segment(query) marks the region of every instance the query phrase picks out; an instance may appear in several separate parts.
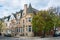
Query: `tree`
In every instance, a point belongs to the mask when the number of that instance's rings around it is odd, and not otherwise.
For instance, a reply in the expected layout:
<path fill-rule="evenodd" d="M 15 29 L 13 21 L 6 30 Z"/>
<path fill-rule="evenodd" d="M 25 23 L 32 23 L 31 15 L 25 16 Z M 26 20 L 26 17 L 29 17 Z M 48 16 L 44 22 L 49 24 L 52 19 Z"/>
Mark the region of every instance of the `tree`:
<path fill-rule="evenodd" d="M 60 14 L 59 9 L 60 7 L 54 7 L 56 8 L 52 7 L 49 9 L 48 10 L 50 13 L 51 15 L 53 12 L 52 18 L 54 25 L 54 34 L 55 36 L 56 28 L 60 26 Z"/>
<path fill-rule="evenodd" d="M 32 23 L 34 33 L 35 33 L 42 32 L 43 34 L 43 36 L 44 38 L 46 33 L 51 31 L 51 29 L 55 28 L 53 27 L 58 25 L 57 24 L 58 16 L 53 13 L 54 12 L 49 13 L 49 11 L 41 11 L 39 12 L 35 15 L 33 16 Z M 41 33 L 39 33 L 39 34 L 40 34 Z"/>
<path fill-rule="evenodd" d="M 1 18 L 0 20 L 0 35 L 1 33 L 3 24 L 2 26 L 2 24 L 3 22 Z"/>

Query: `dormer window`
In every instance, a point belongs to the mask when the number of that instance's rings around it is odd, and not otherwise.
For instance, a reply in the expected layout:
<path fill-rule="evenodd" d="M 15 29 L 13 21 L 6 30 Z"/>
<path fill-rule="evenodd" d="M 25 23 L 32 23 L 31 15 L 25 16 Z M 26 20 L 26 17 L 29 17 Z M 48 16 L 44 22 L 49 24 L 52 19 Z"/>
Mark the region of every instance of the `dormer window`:
<path fill-rule="evenodd" d="M 17 19 L 20 19 L 20 14 L 17 14 Z"/>

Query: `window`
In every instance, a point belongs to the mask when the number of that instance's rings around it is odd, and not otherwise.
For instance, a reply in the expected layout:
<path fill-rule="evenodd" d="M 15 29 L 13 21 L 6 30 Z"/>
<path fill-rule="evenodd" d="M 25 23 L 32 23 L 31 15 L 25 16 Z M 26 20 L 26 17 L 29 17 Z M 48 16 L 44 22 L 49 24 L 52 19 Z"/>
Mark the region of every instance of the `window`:
<path fill-rule="evenodd" d="M 16 32 L 18 32 L 18 28 L 16 28 Z"/>
<path fill-rule="evenodd" d="M 20 22 L 17 22 L 17 24 L 20 24 Z"/>
<path fill-rule="evenodd" d="M 32 28 L 30 24 L 28 27 L 28 32 L 31 32 L 32 30 Z"/>
<path fill-rule="evenodd" d="M 25 27 L 25 25 L 22 26 Z"/>
<path fill-rule="evenodd" d="M 28 21 L 31 22 L 31 17 L 30 18 L 29 16 Z"/>
<path fill-rule="evenodd" d="M 23 32 L 23 28 L 18 29 L 21 31 L 18 31 L 22 33 Z"/>
<path fill-rule="evenodd" d="M 22 28 L 17 29 L 19 30 L 20 33 L 20 29 Z"/>
<path fill-rule="evenodd" d="M 6 25 L 7 27 L 7 22 Z"/>
<path fill-rule="evenodd" d="M 27 23 L 27 19 L 26 17 L 26 21 Z"/>
<path fill-rule="evenodd" d="M 23 32 L 23 28 L 18 28 L 20 27 L 16 28 L 16 32 L 21 32 L 22 33 Z"/>
<path fill-rule="evenodd" d="M 26 27 L 26 32 L 27 30 L 27 25 Z"/>
<path fill-rule="evenodd" d="M 24 19 L 23 22 L 24 24 Z"/>
<path fill-rule="evenodd" d="M 20 19 L 20 14 L 17 14 L 17 19 Z"/>

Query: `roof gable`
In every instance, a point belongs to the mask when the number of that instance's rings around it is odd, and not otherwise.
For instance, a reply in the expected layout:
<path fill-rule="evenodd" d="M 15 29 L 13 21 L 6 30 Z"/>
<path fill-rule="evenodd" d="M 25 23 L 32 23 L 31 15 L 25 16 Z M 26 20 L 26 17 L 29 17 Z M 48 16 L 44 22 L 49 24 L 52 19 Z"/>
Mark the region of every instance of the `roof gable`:
<path fill-rule="evenodd" d="M 27 9 L 27 13 L 32 13 L 35 12 L 33 11 L 38 12 L 38 10 L 33 8 L 32 7 L 30 3 L 29 6 Z"/>
<path fill-rule="evenodd" d="M 16 18 L 12 15 L 11 16 L 9 21 L 13 20 L 14 19 Z"/>

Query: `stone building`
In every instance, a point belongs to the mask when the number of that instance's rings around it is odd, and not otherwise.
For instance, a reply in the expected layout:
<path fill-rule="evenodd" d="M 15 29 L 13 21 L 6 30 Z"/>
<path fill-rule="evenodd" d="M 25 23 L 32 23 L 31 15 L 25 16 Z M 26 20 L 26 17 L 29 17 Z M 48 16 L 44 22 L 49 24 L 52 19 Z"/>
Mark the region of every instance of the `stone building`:
<path fill-rule="evenodd" d="M 14 36 L 20 35 L 19 36 L 33 36 L 34 35 L 32 30 L 32 25 L 31 22 L 32 22 L 32 17 L 33 17 L 33 14 L 36 14 L 39 11 L 33 8 L 32 8 L 31 4 L 29 4 L 29 6 L 27 6 L 27 4 L 24 4 L 24 9 L 19 11 L 20 11 L 8 16 L 8 17 L 5 18 L 4 22 L 6 24 L 6 29 L 10 30 L 12 33 L 11 34 L 14 34 Z M 6 20 L 7 19 L 7 20 Z M 6 21 L 5 20 L 6 20 Z"/>
<path fill-rule="evenodd" d="M 28 8 L 27 3 L 26 5 L 25 3 L 24 8 L 22 15 L 22 18 L 20 20 L 20 26 L 23 28 L 20 30 L 24 30 L 21 32 L 23 32 L 25 36 L 33 36 L 32 26 L 31 21 L 32 23 L 32 19 L 34 12 L 37 13 L 39 11 L 33 8 L 32 7 L 30 3 Z"/>

